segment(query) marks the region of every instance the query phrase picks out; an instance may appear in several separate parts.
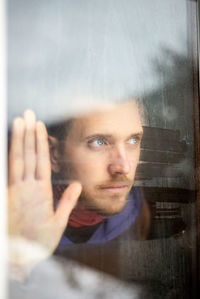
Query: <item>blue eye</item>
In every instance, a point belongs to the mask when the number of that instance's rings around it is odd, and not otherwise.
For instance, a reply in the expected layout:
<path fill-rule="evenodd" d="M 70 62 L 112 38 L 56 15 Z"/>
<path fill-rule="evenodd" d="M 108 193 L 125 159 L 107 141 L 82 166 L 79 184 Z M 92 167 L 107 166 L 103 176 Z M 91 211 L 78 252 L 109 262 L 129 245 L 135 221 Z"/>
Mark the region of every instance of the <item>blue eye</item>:
<path fill-rule="evenodd" d="M 93 143 L 95 146 L 100 146 L 104 144 L 104 141 L 101 139 L 96 139 L 98 140 L 94 140 Z"/>
<path fill-rule="evenodd" d="M 132 145 L 134 145 L 138 143 L 138 138 L 133 138 L 135 137 L 131 138 L 130 138 L 128 142 Z"/>
<path fill-rule="evenodd" d="M 92 140 L 88 142 L 89 146 L 94 147 L 100 147 L 104 145 L 105 145 L 105 143 L 103 139 L 96 139 Z"/>

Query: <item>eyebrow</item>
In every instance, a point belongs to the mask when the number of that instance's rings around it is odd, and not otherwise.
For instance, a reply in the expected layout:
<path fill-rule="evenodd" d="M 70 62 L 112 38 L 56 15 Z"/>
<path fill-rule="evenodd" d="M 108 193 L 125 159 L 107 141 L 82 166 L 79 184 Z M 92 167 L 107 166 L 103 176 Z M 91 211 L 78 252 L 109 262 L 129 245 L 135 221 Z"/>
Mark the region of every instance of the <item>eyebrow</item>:
<path fill-rule="evenodd" d="M 86 140 L 86 141 L 90 139 L 99 138 L 106 138 L 110 139 L 113 138 L 113 135 L 109 134 L 98 133 L 90 135 L 89 135 L 82 139 L 85 140 Z M 131 138 L 132 137 L 142 138 L 143 132 L 144 131 L 140 131 L 135 133 L 130 134 L 128 138 L 127 139 Z"/>
<path fill-rule="evenodd" d="M 131 137 L 142 137 L 143 135 L 143 131 L 139 131 L 141 132 L 134 133 L 129 136 Z"/>
<path fill-rule="evenodd" d="M 95 138 L 112 138 L 113 136 L 109 134 L 97 133 L 95 134 L 94 134 L 87 136 L 84 138 L 83 139 L 83 140 L 87 140 Z"/>

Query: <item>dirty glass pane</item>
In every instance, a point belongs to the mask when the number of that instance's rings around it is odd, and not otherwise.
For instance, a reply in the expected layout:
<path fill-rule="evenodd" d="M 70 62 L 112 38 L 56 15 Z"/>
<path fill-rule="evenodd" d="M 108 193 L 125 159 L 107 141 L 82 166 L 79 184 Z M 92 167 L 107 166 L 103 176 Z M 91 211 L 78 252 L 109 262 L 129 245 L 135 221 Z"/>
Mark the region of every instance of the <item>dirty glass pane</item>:
<path fill-rule="evenodd" d="M 197 76 L 197 26 L 196 22 L 197 2 L 182 0 L 150 1 L 90 0 L 80 1 L 60 0 L 54 1 L 7 0 L 8 69 L 9 206 L 10 271 L 10 299 L 33 297 L 48 298 L 195 298 L 197 290 L 196 210 L 195 151 L 195 104 L 197 93 L 193 86 Z"/>

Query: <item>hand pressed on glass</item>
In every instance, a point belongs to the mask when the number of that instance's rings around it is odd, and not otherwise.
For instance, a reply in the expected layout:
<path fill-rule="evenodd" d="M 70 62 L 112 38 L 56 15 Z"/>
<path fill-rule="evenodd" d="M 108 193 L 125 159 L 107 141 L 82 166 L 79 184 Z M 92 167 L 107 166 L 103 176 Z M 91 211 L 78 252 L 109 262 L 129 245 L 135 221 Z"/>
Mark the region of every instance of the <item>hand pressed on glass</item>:
<path fill-rule="evenodd" d="M 52 254 L 56 247 L 67 224 L 69 215 L 75 204 L 81 192 L 81 185 L 76 182 L 70 184 L 63 194 L 56 211 L 54 211 L 53 204 L 53 198 L 51 180 L 51 168 L 49 152 L 48 135 L 45 126 L 42 122 L 35 120 L 35 115 L 32 111 L 28 110 L 24 114 L 24 118 L 17 118 L 14 120 L 11 140 L 11 146 L 9 156 L 9 176 L 8 199 L 8 230 L 10 238 L 23 238 L 28 241 L 34 242 L 45 248 L 47 256 Z"/>

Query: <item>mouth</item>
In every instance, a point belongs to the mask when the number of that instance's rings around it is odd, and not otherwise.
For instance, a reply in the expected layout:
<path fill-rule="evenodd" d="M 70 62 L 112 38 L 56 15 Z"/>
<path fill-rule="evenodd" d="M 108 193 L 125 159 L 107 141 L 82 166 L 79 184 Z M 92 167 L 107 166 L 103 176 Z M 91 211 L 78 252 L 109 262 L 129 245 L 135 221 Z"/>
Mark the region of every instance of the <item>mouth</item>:
<path fill-rule="evenodd" d="M 130 187 L 130 183 L 129 185 L 127 184 L 114 184 L 112 185 L 106 186 L 102 186 L 101 189 L 102 190 L 106 192 L 113 193 L 121 193 L 126 192 Z"/>

